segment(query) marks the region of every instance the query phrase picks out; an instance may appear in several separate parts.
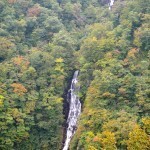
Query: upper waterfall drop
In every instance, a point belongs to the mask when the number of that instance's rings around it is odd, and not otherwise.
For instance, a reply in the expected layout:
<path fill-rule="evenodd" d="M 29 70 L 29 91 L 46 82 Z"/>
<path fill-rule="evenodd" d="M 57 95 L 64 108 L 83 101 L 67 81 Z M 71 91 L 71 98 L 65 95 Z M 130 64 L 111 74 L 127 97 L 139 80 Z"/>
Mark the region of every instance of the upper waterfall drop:
<path fill-rule="evenodd" d="M 115 0 L 110 0 L 109 7 L 109 9 L 110 11 L 113 5 Z"/>
<path fill-rule="evenodd" d="M 77 126 L 77 120 L 81 112 L 81 103 L 80 103 L 78 95 L 77 95 L 79 91 L 78 81 L 78 77 L 79 71 L 75 71 L 72 81 L 70 90 L 67 92 L 70 92 L 69 105 L 69 113 L 67 121 L 68 126 L 66 136 L 66 138 L 63 150 L 68 150 L 70 142 L 72 138 L 75 133 Z"/>

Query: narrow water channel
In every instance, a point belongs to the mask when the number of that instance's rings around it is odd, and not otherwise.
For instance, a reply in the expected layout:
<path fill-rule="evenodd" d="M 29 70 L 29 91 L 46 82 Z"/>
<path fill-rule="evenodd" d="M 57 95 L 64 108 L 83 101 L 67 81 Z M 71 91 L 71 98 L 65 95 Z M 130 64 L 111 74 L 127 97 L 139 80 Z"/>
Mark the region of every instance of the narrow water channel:
<path fill-rule="evenodd" d="M 68 150 L 70 142 L 73 136 L 74 135 L 77 128 L 77 121 L 79 116 L 81 112 L 81 105 L 78 95 L 78 93 L 80 89 L 78 85 L 78 77 L 79 71 L 75 71 L 74 75 L 72 80 L 71 87 L 68 94 L 70 94 L 68 101 L 69 101 L 69 112 L 67 122 L 68 126 L 66 134 L 66 138 L 65 143 L 63 149 L 64 150 Z"/>

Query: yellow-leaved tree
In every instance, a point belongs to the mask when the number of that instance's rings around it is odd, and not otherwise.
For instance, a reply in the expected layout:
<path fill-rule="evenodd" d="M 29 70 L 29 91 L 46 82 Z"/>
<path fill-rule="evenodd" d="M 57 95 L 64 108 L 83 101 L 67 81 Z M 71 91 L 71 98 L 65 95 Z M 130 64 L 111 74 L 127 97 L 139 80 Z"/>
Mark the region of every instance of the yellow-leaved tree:
<path fill-rule="evenodd" d="M 105 131 L 101 133 L 103 134 L 100 135 L 100 142 L 102 146 L 103 149 L 108 150 L 116 150 L 117 149 L 116 146 L 116 142 L 114 133 L 113 133 L 109 131 Z"/>
<path fill-rule="evenodd" d="M 136 125 L 133 130 L 133 132 L 132 130 L 129 134 L 129 138 L 127 142 L 127 149 L 130 150 L 149 150 L 150 146 L 150 139 L 148 135 L 147 135 L 143 129 L 142 129 L 137 125 Z"/>

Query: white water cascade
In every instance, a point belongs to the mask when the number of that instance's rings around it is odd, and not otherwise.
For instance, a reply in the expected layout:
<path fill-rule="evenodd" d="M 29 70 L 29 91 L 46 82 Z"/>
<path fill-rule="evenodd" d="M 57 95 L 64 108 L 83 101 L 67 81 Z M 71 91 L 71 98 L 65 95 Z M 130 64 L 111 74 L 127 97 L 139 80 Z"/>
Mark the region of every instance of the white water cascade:
<path fill-rule="evenodd" d="M 110 0 L 109 7 L 109 9 L 110 11 L 113 5 L 115 0 Z"/>
<path fill-rule="evenodd" d="M 70 142 L 73 136 L 74 135 L 77 128 L 77 120 L 81 112 L 81 104 L 79 100 L 79 98 L 77 94 L 79 91 L 79 86 L 77 85 L 78 83 L 78 79 L 77 79 L 79 71 L 75 71 L 72 81 L 70 91 L 69 89 L 70 94 L 69 103 L 69 113 L 67 121 L 68 126 L 66 136 L 66 138 L 63 150 L 68 150 Z"/>

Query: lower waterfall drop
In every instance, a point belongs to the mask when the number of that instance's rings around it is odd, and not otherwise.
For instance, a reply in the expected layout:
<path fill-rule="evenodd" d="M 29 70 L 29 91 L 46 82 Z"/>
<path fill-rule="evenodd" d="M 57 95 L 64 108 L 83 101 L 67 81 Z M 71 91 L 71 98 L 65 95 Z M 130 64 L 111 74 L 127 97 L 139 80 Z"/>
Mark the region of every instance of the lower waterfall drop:
<path fill-rule="evenodd" d="M 78 95 L 77 95 L 79 91 L 78 81 L 77 76 L 78 78 L 79 71 L 75 71 L 72 81 L 70 90 L 69 91 L 70 95 L 69 102 L 69 112 L 67 122 L 68 126 L 67 130 L 65 143 L 63 149 L 64 150 L 68 150 L 70 142 L 73 136 L 74 135 L 77 128 L 77 120 L 81 112 L 81 103 L 80 103 Z"/>

